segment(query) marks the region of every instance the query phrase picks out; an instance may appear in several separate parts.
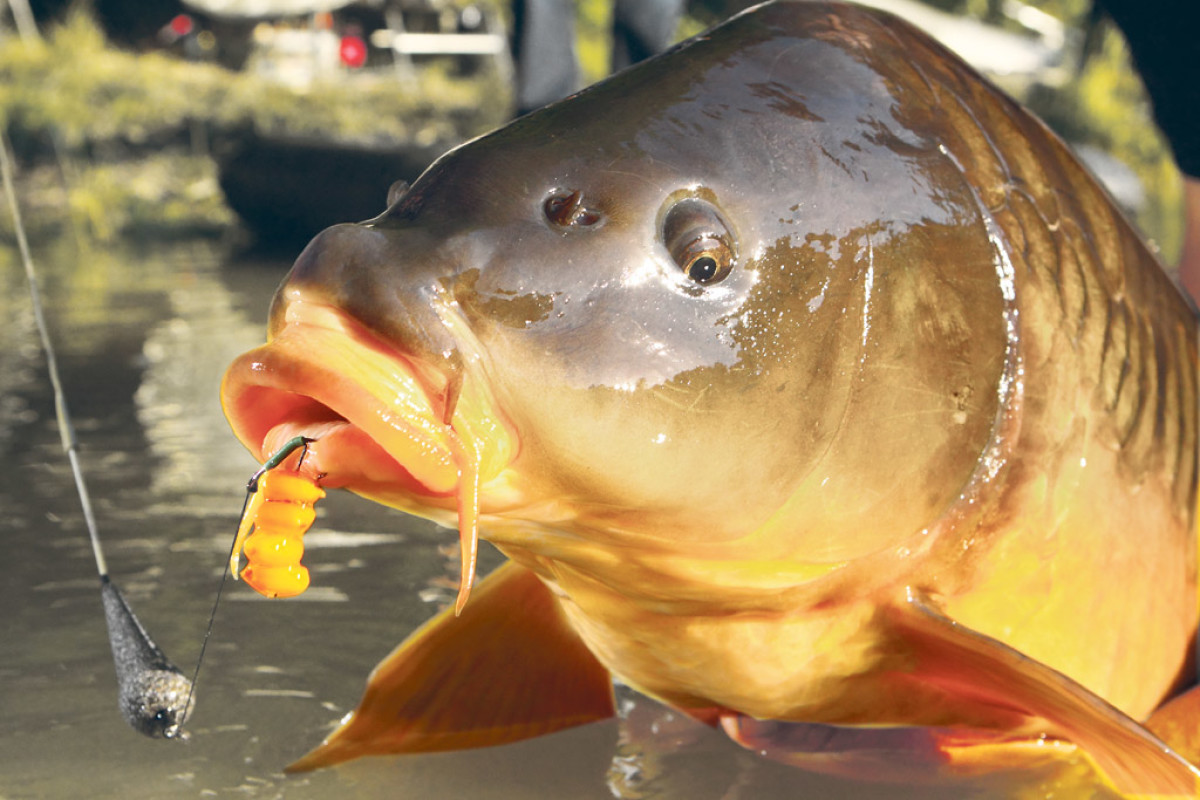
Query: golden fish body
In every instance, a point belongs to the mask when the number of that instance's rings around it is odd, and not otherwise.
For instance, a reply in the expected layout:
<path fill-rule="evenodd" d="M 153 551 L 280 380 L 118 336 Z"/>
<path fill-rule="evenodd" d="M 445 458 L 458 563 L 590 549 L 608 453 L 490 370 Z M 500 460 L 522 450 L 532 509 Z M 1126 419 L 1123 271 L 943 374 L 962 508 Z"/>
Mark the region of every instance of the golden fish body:
<path fill-rule="evenodd" d="M 1196 325 L 1184 302 L 1120 212 L 1057 137 L 925 35 L 886 14 L 836 3 L 780 2 L 765 4 L 667 54 L 445 155 L 373 221 L 328 230 L 310 244 L 275 298 L 269 343 L 232 365 L 222 394 L 234 431 L 259 455 L 299 432 L 319 438 L 306 463 L 335 485 L 460 527 L 470 553 L 475 527 L 514 561 L 477 591 L 518 605 L 558 638 L 531 657 L 548 676 L 565 663 L 592 678 L 554 692 L 558 710 L 525 712 L 507 695 L 508 734 L 478 735 L 464 698 L 414 707 L 415 695 L 449 678 L 435 662 L 458 650 L 452 617 L 432 621 L 380 667 L 357 718 L 302 767 L 362 754 L 496 743 L 603 716 L 607 673 L 787 761 L 814 762 L 778 722 L 915 730 L 922 751 L 967 764 L 976 745 L 1053 739 L 1082 745 L 1123 790 L 1185 786 L 1195 773 L 1136 724 L 1183 683 L 1196 627 Z M 458 630 L 510 630 L 513 608 L 488 612 L 474 596 Z"/>

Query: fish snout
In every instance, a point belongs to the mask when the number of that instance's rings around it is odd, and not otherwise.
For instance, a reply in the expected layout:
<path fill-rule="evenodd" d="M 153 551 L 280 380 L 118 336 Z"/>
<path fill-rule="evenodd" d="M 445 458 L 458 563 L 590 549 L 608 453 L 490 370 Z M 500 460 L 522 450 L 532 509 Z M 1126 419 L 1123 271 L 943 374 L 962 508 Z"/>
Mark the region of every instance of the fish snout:
<path fill-rule="evenodd" d="M 298 257 L 289 274 L 274 296 L 269 330 L 272 337 L 288 326 L 289 312 L 298 302 L 332 306 L 420 366 L 426 389 L 432 395 L 454 394 L 454 385 L 461 380 L 462 360 L 459 343 L 445 321 L 455 305 L 448 287 L 456 270 L 429 235 L 418 229 L 379 228 L 369 223 L 336 225 L 318 234 Z"/>
<path fill-rule="evenodd" d="M 317 236 L 305 249 L 278 290 L 272 306 L 267 343 L 238 357 L 227 371 L 222 387 L 222 405 L 236 435 L 262 460 L 287 440 L 301 434 L 314 440 L 307 451 L 306 466 L 328 488 L 344 487 L 406 510 L 439 514 L 456 505 L 464 493 L 500 474 L 516 452 L 515 441 L 500 420 L 485 382 L 468 376 L 462 349 L 475 353 L 474 338 L 453 297 L 453 272 L 427 235 L 376 230 L 370 224 L 334 226 Z"/>

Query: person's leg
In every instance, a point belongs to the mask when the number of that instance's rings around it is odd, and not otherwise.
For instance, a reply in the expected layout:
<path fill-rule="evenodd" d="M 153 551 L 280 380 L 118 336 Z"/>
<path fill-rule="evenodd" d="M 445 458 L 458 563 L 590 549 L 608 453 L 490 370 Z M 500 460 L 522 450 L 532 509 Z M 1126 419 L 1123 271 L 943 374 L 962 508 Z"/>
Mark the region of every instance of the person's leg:
<path fill-rule="evenodd" d="M 513 0 L 514 30 L 513 53 L 516 70 L 516 112 L 520 115 L 567 96 L 578 88 L 578 71 L 575 47 L 574 6 L 572 0 Z"/>
<path fill-rule="evenodd" d="M 612 67 L 613 72 L 645 59 L 665 49 L 674 42 L 685 0 L 615 0 L 613 15 L 613 34 Z"/>

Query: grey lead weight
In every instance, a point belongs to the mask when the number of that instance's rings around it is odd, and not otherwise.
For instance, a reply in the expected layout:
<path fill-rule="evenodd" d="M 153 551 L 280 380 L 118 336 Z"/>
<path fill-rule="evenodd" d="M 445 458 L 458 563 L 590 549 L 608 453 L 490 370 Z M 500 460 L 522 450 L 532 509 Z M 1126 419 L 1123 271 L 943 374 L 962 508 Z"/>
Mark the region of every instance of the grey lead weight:
<path fill-rule="evenodd" d="M 134 729 L 152 738 L 187 739 L 187 734 L 182 727 L 194 703 L 192 684 L 149 637 L 116 585 L 106 575 L 101 577 L 101 592 L 118 683 L 118 700 L 121 714 Z"/>

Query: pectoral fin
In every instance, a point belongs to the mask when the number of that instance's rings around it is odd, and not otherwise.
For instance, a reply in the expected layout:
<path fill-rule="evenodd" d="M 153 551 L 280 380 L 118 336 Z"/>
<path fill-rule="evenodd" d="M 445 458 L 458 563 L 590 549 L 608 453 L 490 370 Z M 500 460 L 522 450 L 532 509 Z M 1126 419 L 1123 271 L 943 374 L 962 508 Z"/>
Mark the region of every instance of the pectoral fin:
<path fill-rule="evenodd" d="M 913 669 L 906 677 L 920 684 L 942 688 L 946 693 L 974 704 L 994 707 L 1002 714 L 1013 712 L 1029 720 L 1029 730 L 1077 743 L 1123 794 L 1197 796 L 1200 772 L 1143 726 L 1066 676 L 993 639 L 950 620 L 919 596 L 911 596 L 908 603 L 891 611 L 891 622 L 915 659 Z"/>
<path fill-rule="evenodd" d="M 449 608 L 418 629 L 373 671 L 358 709 L 324 743 L 288 768 L 291 772 L 315 769 L 365 755 L 425 752 L 489 746 L 512 742 L 611 717 L 614 713 L 611 677 L 568 626 L 553 596 L 534 574 L 510 561 L 480 582 L 460 618 Z"/>

